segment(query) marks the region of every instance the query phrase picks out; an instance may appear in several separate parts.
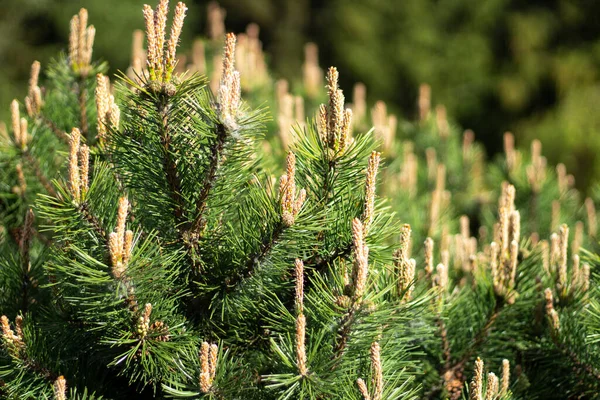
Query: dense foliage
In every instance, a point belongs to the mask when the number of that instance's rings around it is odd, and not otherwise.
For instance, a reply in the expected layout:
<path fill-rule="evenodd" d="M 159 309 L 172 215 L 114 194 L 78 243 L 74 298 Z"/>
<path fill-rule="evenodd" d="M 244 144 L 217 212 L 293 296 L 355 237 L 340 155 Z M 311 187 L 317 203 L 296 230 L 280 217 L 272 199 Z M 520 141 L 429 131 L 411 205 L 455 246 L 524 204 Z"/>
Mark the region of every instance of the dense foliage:
<path fill-rule="evenodd" d="M 420 89 L 417 120 L 399 120 L 379 101 L 368 116 L 364 85 L 354 87 L 351 107 L 347 107 L 336 67 L 323 73 L 309 45 L 303 80 L 292 95 L 286 82 L 273 80 L 268 72 L 256 25 L 239 35 L 225 34 L 221 8 L 212 7 L 211 38 L 194 43 L 187 58 L 176 52 L 187 8 L 178 2 L 167 30 L 168 0 L 161 0 L 155 10 L 145 5 L 146 38 L 140 31 L 129 70 L 109 80 L 106 65 L 92 60 L 95 31 L 84 8 L 71 21 L 68 51 L 44 68 L 48 81 L 39 83 L 41 65 L 34 61 L 26 99 L 12 102 L 10 128 L 3 130 L 0 152 L 0 306 L 2 333 L 0 344 L 0 394 L 3 398 L 108 399 L 153 398 L 271 399 L 543 399 L 594 398 L 600 389 L 600 305 L 595 198 L 582 198 L 564 165 L 548 166 L 539 141 L 532 141 L 531 152 L 517 151 L 511 133 L 504 136 L 505 155 L 489 163 L 471 131 L 462 132 L 448 120 L 444 107 L 431 108 L 431 89 L 424 84 Z"/>

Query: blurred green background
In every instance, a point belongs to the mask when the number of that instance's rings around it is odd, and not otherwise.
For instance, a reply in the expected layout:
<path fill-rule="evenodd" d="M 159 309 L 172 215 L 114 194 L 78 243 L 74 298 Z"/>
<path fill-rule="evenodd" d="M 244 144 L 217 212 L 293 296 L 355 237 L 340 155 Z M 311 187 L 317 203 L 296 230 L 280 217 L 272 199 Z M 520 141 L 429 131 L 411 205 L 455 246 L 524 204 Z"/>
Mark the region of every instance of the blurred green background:
<path fill-rule="evenodd" d="M 425 81 L 432 86 L 433 102 L 446 104 L 451 118 L 464 127 L 473 129 L 486 147 L 490 156 L 501 150 L 501 137 L 505 130 L 513 130 L 521 147 L 527 147 L 532 138 L 539 137 L 544 144 L 544 153 L 551 163 L 564 162 L 577 179 L 579 188 L 587 188 L 600 174 L 600 163 L 594 161 L 600 147 L 600 115 L 596 110 L 600 104 L 600 1 L 596 0 L 329 0 L 223 0 L 219 3 L 227 10 L 227 29 L 239 33 L 252 21 L 261 26 L 261 36 L 275 76 L 297 81 L 300 77 L 304 42 L 313 41 L 319 45 L 321 66 L 336 65 L 341 72 L 342 86 L 349 95 L 352 83 L 360 81 L 367 85 L 369 102 L 385 100 L 393 111 L 407 118 L 415 117 L 418 86 Z M 89 9 L 90 21 L 97 28 L 95 57 L 109 61 L 113 72 L 126 69 L 129 63 L 132 30 L 143 27 L 142 0 L 0 0 L 0 117 L 6 121 L 10 99 L 24 97 L 31 62 L 36 58 L 44 65 L 66 45 L 70 18 L 81 6 Z M 206 1 L 188 0 L 189 13 L 184 30 L 182 47 L 189 47 L 193 38 L 206 32 Z"/>

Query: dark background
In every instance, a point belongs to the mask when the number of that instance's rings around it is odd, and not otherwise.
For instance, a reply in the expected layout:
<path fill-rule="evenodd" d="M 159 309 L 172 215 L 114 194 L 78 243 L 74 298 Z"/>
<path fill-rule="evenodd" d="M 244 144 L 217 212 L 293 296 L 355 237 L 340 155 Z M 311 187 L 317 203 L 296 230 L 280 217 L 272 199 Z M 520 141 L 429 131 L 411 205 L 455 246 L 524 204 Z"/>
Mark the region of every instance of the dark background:
<path fill-rule="evenodd" d="M 349 95 L 352 84 L 360 80 L 367 85 L 369 102 L 381 99 L 395 112 L 407 118 L 414 118 L 418 85 L 425 81 L 432 86 L 434 103 L 445 103 L 452 119 L 465 128 L 473 128 L 478 139 L 484 142 L 490 156 L 501 150 L 501 136 L 506 129 L 515 132 L 518 146 L 527 147 L 532 138 L 539 137 L 544 144 L 544 153 L 551 163 L 564 162 L 577 179 L 579 188 L 588 188 L 600 174 L 600 165 L 594 159 L 600 148 L 600 76 L 600 1 L 594 0 L 362 0 L 223 0 L 219 3 L 227 10 L 226 24 L 229 31 L 241 32 L 249 22 L 258 22 L 273 74 L 296 82 L 300 79 L 304 43 L 311 40 L 319 44 L 321 66 L 336 65 L 341 72 L 342 86 Z M 0 0 L 0 118 L 7 120 L 10 99 L 24 97 L 31 62 L 36 58 L 46 65 L 53 56 L 66 48 L 70 18 L 81 6 L 88 9 L 91 23 L 97 28 L 94 58 L 108 60 L 112 72 L 126 69 L 129 63 L 132 30 L 143 27 L 142 0 Z M 188 12 L 181 47 L 189 47 L 193 38 L 206 32 L 206 1 L 187 0 Z"/>

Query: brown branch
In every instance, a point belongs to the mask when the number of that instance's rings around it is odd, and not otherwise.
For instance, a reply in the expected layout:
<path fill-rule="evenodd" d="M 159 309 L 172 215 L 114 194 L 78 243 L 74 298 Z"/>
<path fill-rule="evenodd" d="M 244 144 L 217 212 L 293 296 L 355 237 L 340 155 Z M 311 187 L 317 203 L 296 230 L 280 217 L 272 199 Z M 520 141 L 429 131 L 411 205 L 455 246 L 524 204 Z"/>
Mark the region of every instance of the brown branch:
<path fill-rule="evenodd" d="M 84 202 L 79 206 L 79 210 L 83 217 L 85 221 L 89 223 L 97 234 L 99 236 L 107 243 L 107 239 L 108 237 L 100 222 L 90 211 L 88 203 Z"/>
<path fill-rule="evenodd" d="M 356 303 L 352 302 L 347 313 L 340 322 L 340 326 L 338 329 L 337 333 L 340 338 L 335 347 L 334 352 L 334 359 L 339 360 L 343 354 L 346 347 L 348 341 L 348 337 L 350 333 L 351 326 L 356 316 L 356 312 L 358 308 Z M 337 366 L 336 362 L 333 367 Z"/>
<path fill-rule="evenodd" d="M 560 352 L 570 360 L 575 366 L 574 371 L 580 376 L 581 371 L 585 371 L 588 376 L 597 381 L 600 382 L 600 372 L 590 365 L 583 362 L 579 359 L 578 355 L 565 346 L 565 344 L 560 342 L 556 334 L 552 333 L 551 336 L 553 342 Z"/>
<path fill-rule="evenodd" d="M 57 194 L 54 188 L 48 179 L 42 171 L 36 158 L 32 156 L 30 152 L 26 148 L 22 153 L 23 158 L 27 161 L 28 165 L 32 168 L 35 175 L 40 182 L 51 196 L 56 197 Z"/>
<path fill-rule="evenodd" d="M 235 276 L 225 281 L 228 288 L 232 288 L 241 281 L 248 278 L 260 263 L 266 258 L 280 238 L 284 231 L 284 225 L 282 221 L 279 221 L 270 235 L 264 238 L 258 251 L 252 255 L 249 256 L 243 270 Z"/>
<path fill-rule="evenodd" d="M 70 139 L 69 135 L 58 127 L 55 123 L 46 116 L 42 114 L 40 114 L 39 118 L 41 122 L 45 125 L 54 133 L 56 137 L 60 139 L 63 143 L 68 144 Z"/>
<path fill-rule="evenodd" d="M 158 106 L 158 112 L 161 118 L 161 144 L 163 147 L 163 168 L 165 172 L 167 181 L 172 199 L 176 205 L 175 212 L 175 217 L 178 224 L 184 221 L 184 201 L 181 192 L 181 183 L 178 176 L 176 160 L 173 159 L 171 153 L 171 136 L 169 132 L 168 107 L 168 100 L 163 98 Z"/>
<path fill-rule="evenodd" d="M 459 399 L 462 393 L 462 389 L 465 382 L 464 367 L 467 361 L 471 359 L 475 352 L 481 345 L 488 335 L 502 308 L 502 303 L 497 301 L 496 305 L 492 314 L 491 314 L 483 328 L 478 332 L 472 344 L 459 361 L 451 365 L 447 361 L 440 374 L 444 380 L 444 386 L 450 395 L 450 399 L 455 400 Z"/>
<path fill-rule="evenodd" d="M 219 123 L 217 126 L 217 135 L 216 140 L 212 145 L 210 149 L 210 162 L 204 183 L 197 201 L 196 202 L 197 215 L 192 225 L 191 232 L 196 237 L 204 228 L 206 224 L 206 220 L 203 217 L 207 204 L 207 200 L 210 193 L 216 182 L 216 177 L 221 160 L 221 156 L 223 151 L 228 132 L 226 128 L 223 124 Z"/>
<path fill-rule="evenodd" d="M 447 330 L 444 321 L 438 316 L 436 319 L 436 324 L 438 327 L 442 344 L 442 349 L 443 353 L 442 354 L 444 362 L 444 368 L 449 368 L 451 359 L 451 351 L 450 346 L 447 335 Z"/>

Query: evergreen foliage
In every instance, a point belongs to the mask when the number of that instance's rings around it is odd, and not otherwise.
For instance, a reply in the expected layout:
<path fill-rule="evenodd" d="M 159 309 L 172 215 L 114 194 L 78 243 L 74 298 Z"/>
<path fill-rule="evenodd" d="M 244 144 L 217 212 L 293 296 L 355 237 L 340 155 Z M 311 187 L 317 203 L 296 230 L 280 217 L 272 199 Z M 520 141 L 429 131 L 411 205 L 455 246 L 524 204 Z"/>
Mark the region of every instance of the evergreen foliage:
<path fill-rule="evenodd" d="M 582 200 L 564 166 L 548 167 L 537 141 L 529 154 L 516 151 L 512 134 L 505 135 L 505 157 L 488 164 L 471 130 L 461 134 L 440 105 L 432 113 L 429 87 L 421 86 L 418 121 L 399 121 L 377 102 L 368 120 L 363 88 L 354 91 L 352 108 L 347 109 L 335 67 L 326 72 L 326 93 L 322 93 L 323 74 L 309 49 L 301 97 L 291 95 L 283 83 L 270 80 L 255 28 L 239 36 L 225 34 L 221 16 L 214 19 L 211 40 L 199 43 L 189 69 L 175 53 L 187 6 L 177 3 L 167 36 L 168 0 L 160 0 L 156 9 L 144 5 L 147 49 L 135 52 L 130 70 L 119 76 L 112 90 L 103 64 L 91 60 L 94 30 L 84 9 L 72 19 L 68 54 L 59 56 L 46 70 L 47 82 L 39 84 L 40 63 L 34 63 L 23 118 L 18 101 L 11 103 L 11 127 L 2 132 L 0 194 L 0 305 L 2 332 L 0 351 L 0 396 L 10 399 L 102 399 L 159 398 L 256 399 L 541 399 L 594 398 L 600 389 L 600 295 L 598 287 L 597 223 L 593 198 Z M 265 103 L 275 106 L 277 125 L 270 119 Z M 205 47 L 213 65 L 206 71 Z"/>

